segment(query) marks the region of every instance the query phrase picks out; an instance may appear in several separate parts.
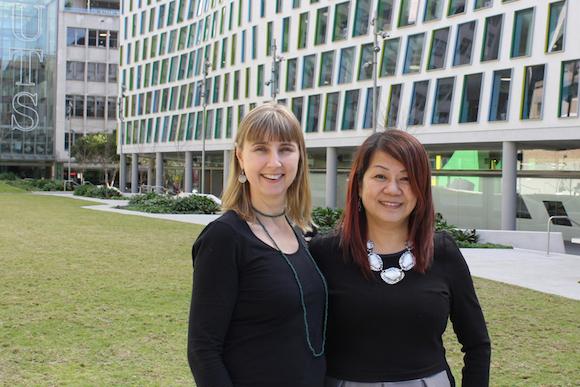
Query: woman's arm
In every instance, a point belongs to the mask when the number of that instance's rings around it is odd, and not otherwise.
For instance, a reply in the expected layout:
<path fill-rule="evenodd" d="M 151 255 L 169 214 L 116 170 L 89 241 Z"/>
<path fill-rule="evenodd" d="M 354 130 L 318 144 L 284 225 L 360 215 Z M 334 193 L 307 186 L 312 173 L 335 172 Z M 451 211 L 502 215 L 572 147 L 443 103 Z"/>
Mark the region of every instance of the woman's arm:
<path fill-rule="evenodd" d="M 445 251 L 440 253 L 447 255 L 450 266 L 451 286 L 451 303 L 450 316 L 455 332 L 464 352 L 464 366 L 462 372 L 462 386 L 467 387 L 489 387 L 489 376 L 491 349 L 490 341 L 483 313 L 476 295 L 471 275 L 466 262 L 460 251 L 451 237 L 445 233 L 444 247 Z"/>
<path fill-rule="evenodd" d="M 239 249 L 235 233 L 230 226 L 218 221 L 207 226 L 202 232 L 193 246 L 192 253 L 194 267 L 193 278 L 193 287 L 189 320 L 188 343 L 188 359 L 190 367 L 198 387 L 229 387 L 233 385 L 223 359 L 224 342 L 236 302 L 238 287 L 238 271 L 236 257 Z"/>

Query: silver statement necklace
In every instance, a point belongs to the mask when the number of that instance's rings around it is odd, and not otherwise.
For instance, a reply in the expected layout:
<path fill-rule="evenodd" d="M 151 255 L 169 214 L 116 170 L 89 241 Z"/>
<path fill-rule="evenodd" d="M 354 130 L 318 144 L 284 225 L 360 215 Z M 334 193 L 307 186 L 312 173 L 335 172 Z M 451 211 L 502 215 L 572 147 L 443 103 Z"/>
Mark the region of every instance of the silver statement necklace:
<path fill-rule="evenodd" d="M 410 243 L 405 243 L 406 249 L 400 257 L 399 260 L 399 267 L 390 267 L 383 270 L 383 261 L 381 257 L 374 252 L 375 243 L 371 240 L 367 240 L 367 252 L 371 271 L 380 272 L 380 276 L 383 281 L 388 284 L 391 285 L 398 283 L 405 277 L 405 271 L 408 271 L 414 267 L 416 262 L 416 258 L 411 251 Z"/>

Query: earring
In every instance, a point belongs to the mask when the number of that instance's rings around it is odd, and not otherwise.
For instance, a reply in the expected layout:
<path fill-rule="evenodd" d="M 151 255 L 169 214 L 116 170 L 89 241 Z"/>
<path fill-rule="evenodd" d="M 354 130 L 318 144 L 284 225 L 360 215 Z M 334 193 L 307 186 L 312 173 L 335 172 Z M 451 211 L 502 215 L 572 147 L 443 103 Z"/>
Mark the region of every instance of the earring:
<path fill-rule="evenodd" d="M 242 168 L 240 175 L 239 173 L 238 179 L 239 183 L 243 184 L 247 182 L 247 178 L 243 169 Z"/>

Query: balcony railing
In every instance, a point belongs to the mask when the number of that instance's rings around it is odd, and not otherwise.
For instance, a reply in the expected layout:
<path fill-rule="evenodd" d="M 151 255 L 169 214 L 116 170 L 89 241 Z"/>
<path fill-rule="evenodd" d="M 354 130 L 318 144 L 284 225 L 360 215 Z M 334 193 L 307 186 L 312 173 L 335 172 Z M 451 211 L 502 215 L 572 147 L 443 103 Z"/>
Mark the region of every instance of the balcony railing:
<path fill-rule="evenodd" d="M 113 16 L 119 16 L 121 11 L 113 9 L 97 8 L 92 8 L 70 7 L 65 7 L 65 12 L 79 13 L 88 14 L 98 15 Z"/>

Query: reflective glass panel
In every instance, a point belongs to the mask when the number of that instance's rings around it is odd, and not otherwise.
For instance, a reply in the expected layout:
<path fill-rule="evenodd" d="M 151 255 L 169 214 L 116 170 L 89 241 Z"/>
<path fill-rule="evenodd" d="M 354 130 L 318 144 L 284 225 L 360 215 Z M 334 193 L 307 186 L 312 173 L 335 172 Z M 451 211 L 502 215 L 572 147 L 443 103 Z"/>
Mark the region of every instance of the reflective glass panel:
<path fill-rule="evenodd" d="M 408 119 L 408 125 L 423 125 L 426 107 L 427 100 L 427 96 L 429 80 L 414 82 L 410 109 Z"/>
<path fill-rule="evenodd" d="M 464 80 L 460 115 L 459 120 L 460 123 L 477 122 L 478 118 L 480 98 L 482 77 L 482 73 L 464 75 Z"/>
<path fill-rule="evenodd" d="M 448 78 L 444 78 L 438 79 L 435 94 L 432 121 L 433 124 L 448 124 L 450 121 L 452 100 L 454 85 L 454 80 L 453 76 Z"/>
<path fill-rule="evenodd" d="M 511 77 L 512 69 L 506 69 L 504 70 L 493 71 L 492 92 L 490 103 L 489 121 L 504 121 L 508 118 Z"/>

